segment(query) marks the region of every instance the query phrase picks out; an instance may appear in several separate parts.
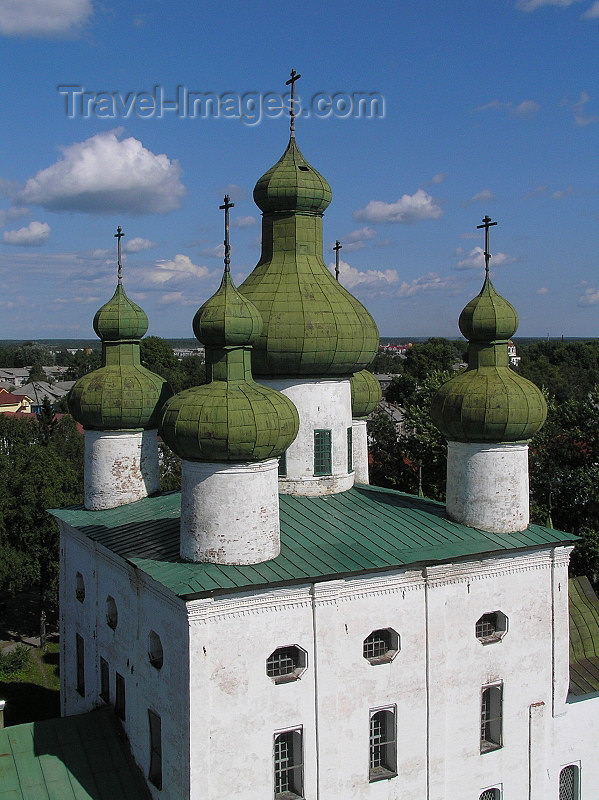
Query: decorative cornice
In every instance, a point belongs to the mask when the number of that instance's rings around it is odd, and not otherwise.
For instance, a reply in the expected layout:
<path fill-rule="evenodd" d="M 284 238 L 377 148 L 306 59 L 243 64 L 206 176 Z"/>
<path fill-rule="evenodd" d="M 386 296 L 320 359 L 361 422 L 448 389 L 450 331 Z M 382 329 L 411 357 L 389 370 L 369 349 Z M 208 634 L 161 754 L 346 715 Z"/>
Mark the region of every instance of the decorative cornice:
<path fill-rule="evenodd" d="M 223 618 L 253 616 L 259 614 L 277 612 L 292 608 L 310 607 L 312 603 L 311 584 L 304 584 L 292 589 L 264 590 L 251 593 L 238 594 L 224 597 L 220 596 L 189 601 L 186 604 L 189 622 L 203 622 Z"/>

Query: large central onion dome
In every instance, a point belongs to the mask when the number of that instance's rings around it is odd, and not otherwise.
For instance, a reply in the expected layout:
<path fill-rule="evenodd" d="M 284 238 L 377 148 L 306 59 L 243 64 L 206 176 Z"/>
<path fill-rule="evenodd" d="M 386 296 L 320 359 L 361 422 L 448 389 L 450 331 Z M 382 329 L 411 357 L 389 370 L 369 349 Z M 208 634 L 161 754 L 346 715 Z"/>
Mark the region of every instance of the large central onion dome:
<path fill-rule="evenodd" d="M 376 324 L 364 306 L 337 282 L 325 264 L 322 255 L 322 215 L 332 199 L 328 182 L 305 160 L 293 136 L 282 158 L 257 181 L 253 197 L 263 213 L 262 232 L 262 253 L 258 265 L 240 287 L 240 292 L 256 306 L 262 316 L 264 328 L 254 347 L 253 366 L 255 375 L 274 377 L 293 376 L 348 375 L 367 367 L 377 352 L 379 339 Z"/>
<path fill-rule="evenodd" d="M 193 323 L 194 334 L 206 345 L 206 360 L 209 383 L 182 391 L 170 399 L 165 407 L 160 426 L 160 434 L 169 447 L 180 457 L 190 461 L 229 462 L 256 462 L 280 456 L 295 439 L 299 425 L 297 410 L 291 401 L 279 392 L 256 383 L 251 373 L 251 346 L 261 332 L 262 322 L 258 310 L 237 291 L 228 271 L 224 272 L 220 288 L 196 313 Z"/>
<path fill-rule="evenodd" d="M 518 317 L 512 305 L 497 293 L 487 274 L 480 294 L 467 304 L 460 315 L 459 326 L 462 333 L 468 340 L 468 369 L 442 385 L 432 402 L 431 414 L 434 423 L 449 441 L 462 442 L 512 442 L 529 440 L 542 426 L 546 417 L 546 402 L 540 390 L 509 367 L 508 342 L 517 329 Z"/>
<path fill-rule="evenodd" d="M 145 312 L 128 298 L 120 280 L 112 298 L 98 310 L 94 318 L 94 329 L 102 342 L 102 367 L 80 378 L 72 388 L 68 399 L 70 414 L 87 429 L 108 430 L 123 430 L 156 428 L 161 407 L 173 393 L 165 379 L 143 367 L 140 362 L 140 340 L 147 331 L 148 321 Z"/>

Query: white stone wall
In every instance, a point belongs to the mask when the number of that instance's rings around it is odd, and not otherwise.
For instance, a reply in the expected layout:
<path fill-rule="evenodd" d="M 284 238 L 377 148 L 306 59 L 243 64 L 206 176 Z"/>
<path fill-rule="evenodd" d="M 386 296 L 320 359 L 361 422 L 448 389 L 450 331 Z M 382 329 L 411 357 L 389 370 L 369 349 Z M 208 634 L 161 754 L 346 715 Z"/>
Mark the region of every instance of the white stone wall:
<path fill-rule="evenodd" d="M 93 510 L 110 508 L 134 502 L 157 492 L 160 486 L 157 435 L 157 430 L 115 431 L 84 430 L 84 503 L 86 508 Z"/>
<path fill-rule="evenodd" d="M 298 435 L 286 452 L 286 464 L 287 476 L 279 479 L 280 493 L 307 495 L 333 494 L 350 489 L 354 482 L 354 471 L 348 472 L 347 428 L 352 428 L 350 379 L 285 378 L 281 379 L 261 380 L 263 384 L 280 391 L 292 400 L 298 411 L 300 422 Z M 328 476 L 314 476 L 314 430 L 331 430 L 332 450 L 332 474 Z"/>
<path fill-rule="evenodd" d="M 276 557 L 280 551 L 280 535 L 278 481 L 278 459 L 270 459 L 260 463 L 231 464 L 183 461 L 182 470 L 181 515 L 181 556 L 190 561 L 238 565 L 259 563 Z"/>
<path fill-rule="evenodd" d="M 188 629 L 184 603 L 132 567 L 61 522 L 61 588 L 60 592 L 61 674 L 61 702 L 63 715 L 79 714 L 105 704 L 100 697 L 100 656 L 109 663 L 110 685 L 110 702 L 114 706 L 116 671 L 124 677 L 126 690 L 126 717 L 122 724 L 129 738 L 133 754 L 143 773 L 147 778 L 150 762 L 148 708 L 158 714 L 162 721 L 163 787 L 161 792 L 148 782 L 153 797 L 165 800 L 178 800 L 189 796 L 189 690 Z M 76 692 L 75 633 L 82 635 L 85 641 L 85 698 Z M 161 670 L 154 669 L 148 658 L 148 636 L 151 629 L 161 637 L 164 653 L 164 664 Z M 118 611 L 118 625 L 113 631 L 106 622 L 106 597 L 114 597 Z M 81 603 L 75 597 L 77 571 L 83 575 L 86 589 L 85 600 Z"/>
<path fill-rule="evenodd" d="M 352 424 L 353 428 L 352 440 L 353 448 L 353 460 L 354 478 L 356 483 L 365 484 L 369 484 L 368 440 L 367 431 L 367 421 L 363 419 L 354 419 Z"/>
<path fill-rule="evenodd" d="M 490 532 L 511 533 L 524 530 L 529 524 L 528 445 L 523 443 L 465 443 L 448 441 L 447 461 L 446 506 L 448 516 L 455 521 Z"/>

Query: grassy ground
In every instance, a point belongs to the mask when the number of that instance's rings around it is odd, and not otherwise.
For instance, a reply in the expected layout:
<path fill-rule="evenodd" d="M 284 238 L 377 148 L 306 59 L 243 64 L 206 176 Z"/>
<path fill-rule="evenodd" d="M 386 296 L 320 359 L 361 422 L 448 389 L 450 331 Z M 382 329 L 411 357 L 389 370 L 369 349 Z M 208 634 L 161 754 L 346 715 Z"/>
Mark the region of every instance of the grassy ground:
<path fill-rule="evenodd" d="M 51 641 L 45 653 L 37 647 L 28 647 L 29 657 L 24 667 L 15 672 L 11 672 L 0 680 L 0 698 L 6 700 L 5 717 L 5 725 L 12 725 L 60 716 L 59 689 L 59 645 L 57 641 Z"/>

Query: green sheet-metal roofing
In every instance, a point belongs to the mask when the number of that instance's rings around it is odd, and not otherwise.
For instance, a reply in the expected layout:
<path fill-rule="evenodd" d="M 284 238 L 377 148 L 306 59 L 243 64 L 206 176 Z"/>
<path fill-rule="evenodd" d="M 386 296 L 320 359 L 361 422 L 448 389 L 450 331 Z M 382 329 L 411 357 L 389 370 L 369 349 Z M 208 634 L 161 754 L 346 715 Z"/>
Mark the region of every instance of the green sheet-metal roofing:
<path fill-rule="evenodd" d="M 508 340 L 517 327 L 517 316 L 513 307 L 496 292 L 487 274 L 481 293 L 467 304 L 460 317 L 460 329 L 469 338 L 468 353 L 468 368 L 444 384 L 432 400 L 431 415 L 434 423 L 449 441 L 466 442 L 513 442 L 529 440 L 543 425 L 547 412 L 545 398 L 537 387 L 509 367 Z"/>
<path fill-rule="evenodd" d="M 143 777 L 130 753 L 127 741 L 110 708 L 80 715 L 13 726 L 0 730 L 0 800 L 151 800 Z"/>
<path fill-rule="evenodd" d="M 585 576 L 569 579 L 569 616 L 570 638 L 570 693 L 574 695 L 581 695 L 599 692 L 599 599 L 593 590 L 589 580 Z"/>
<path fill-rule="evenodd" d="M 356 486 L 346 492 L 322 497 L 280 496 L 281 555 L 261 564 L 241 567 L 183 562 L 179 555 L 180 493 L 172 493 L 144 499 L 136 503 L 102 511 L 88 511 L 80 507 L 53 511 L 55 516 L 124 558 L 180 597 L 279 585 L 290 582 L 313 581 L 391 569 L 403 566 L 485 556 L 493 553 L 531 547 L 550 546 L 576 539 L 573 535 L 535 525 L 515 534 L 492 534 L 447 520 L 442 504 L 391 490 L 368 486 Z"/>
<path fill-rule="evenodd" d="M 194 333 L 198 340 L 206 345 L 222 346 L 245 345 L 252 345 L 261 332 L 263 324 L 260 314 L 254 305 L 240 294 L 233 283 L 229 272 L 224 272 L 220 287 L 215 294 L 204 303 L 196 313 L 193 322 Z"/>

